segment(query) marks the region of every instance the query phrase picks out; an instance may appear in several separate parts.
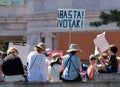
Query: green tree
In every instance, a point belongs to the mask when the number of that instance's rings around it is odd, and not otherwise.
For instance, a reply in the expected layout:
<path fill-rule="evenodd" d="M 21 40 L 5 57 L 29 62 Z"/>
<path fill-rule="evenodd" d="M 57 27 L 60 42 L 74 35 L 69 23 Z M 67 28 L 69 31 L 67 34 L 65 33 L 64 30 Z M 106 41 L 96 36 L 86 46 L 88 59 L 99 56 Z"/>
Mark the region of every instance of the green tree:
<path fill-rule="evenodd" d="M 100 21 L 90 22 L 90 26 L 93 26 L 98 27 L 102 25 L 107 25 L 107 24 L 115 22 L 116 23 L 116 27 L 117 25 L 120 29 L 120 10 L 119 12 L 116 8 L 115 10 L 111 10 L 108 12 L 101 12 L 100 17 L 99 15 Z"/>

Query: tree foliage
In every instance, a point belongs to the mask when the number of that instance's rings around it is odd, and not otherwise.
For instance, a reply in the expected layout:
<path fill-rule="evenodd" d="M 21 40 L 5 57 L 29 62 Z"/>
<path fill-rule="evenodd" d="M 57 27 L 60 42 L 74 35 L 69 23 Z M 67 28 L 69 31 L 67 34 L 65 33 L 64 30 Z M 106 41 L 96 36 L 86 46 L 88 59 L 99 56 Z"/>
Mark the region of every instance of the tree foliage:
<path fill-rule="evenodd" d="M 100 21 L 90 22 L 90 26 L 93 26 L 98 27 L 102 25 L 107 25 L 107 24 L 115 22 L 116 23 L 116 27 L 117 25 L 120 29 L 120 10 L 119 12 L 116 8 L 115 10 L 111 10 L 108 12 L 101 12 L 100 17 L 99 15 Z"/>

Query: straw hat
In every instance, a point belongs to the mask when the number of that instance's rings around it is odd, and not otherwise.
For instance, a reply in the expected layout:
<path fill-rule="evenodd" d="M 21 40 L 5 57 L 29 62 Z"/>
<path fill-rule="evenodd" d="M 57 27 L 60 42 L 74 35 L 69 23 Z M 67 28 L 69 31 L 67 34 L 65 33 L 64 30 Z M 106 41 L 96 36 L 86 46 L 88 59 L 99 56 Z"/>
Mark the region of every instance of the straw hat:
<path fill-rule="evenodd" d="M 42 43 L 40 43 L 37 45 L 35 46 L 38 47 L 45 51 L 46 47 L 46 45 L 45 44 L 41 42 Z"/>
<path fill-rule="evenodd" d="M 93 54 L 92 53 L 89 57 L 89 60 L 93 59 L 92 58 L 96 59 L 96 56 Z"/>
<path fill-rule="evenodd" d="M 59 59 L 62 59 L 63 58 L 61 54 L 59 53 L 54 53 L 52 56 L 52 61 L 50 62 L 55 62 Z"/>
<path fill-rule="evenodd" d="M 69 52 L 73 52 L 71 51 L 77 52 L 81 52 L 82 51 L 78 46 L 77 44 L 71 44 L 68 50 L 66 51 Z"/>

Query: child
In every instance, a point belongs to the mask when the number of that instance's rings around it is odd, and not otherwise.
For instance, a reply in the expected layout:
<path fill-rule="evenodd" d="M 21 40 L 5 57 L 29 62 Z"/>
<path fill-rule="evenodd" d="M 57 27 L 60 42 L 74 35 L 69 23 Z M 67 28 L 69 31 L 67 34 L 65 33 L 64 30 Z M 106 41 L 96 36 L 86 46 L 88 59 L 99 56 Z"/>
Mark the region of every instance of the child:
<path fill-rule="evenodd" d="M 108 65 L 106 66 L 106 70 L 108 73 L 117 73 L 118 70 L 118 61 L 117 60 L 116 54 L 118 50 L 118 47 L 115 45 L 114 44 L 110 45 L 109 50 L 108 49 L 109 57 L 110 58 L 108 62 L 105 61 L 104 58 L 101 56 L 101 59 L 103 61 L 105 65 Z M 100 55 L 102 54 L 100 53 Z M 100 50 L 99 50 L 100 51 Z M 106 64 L 107 63 L 107 64 Z"/>

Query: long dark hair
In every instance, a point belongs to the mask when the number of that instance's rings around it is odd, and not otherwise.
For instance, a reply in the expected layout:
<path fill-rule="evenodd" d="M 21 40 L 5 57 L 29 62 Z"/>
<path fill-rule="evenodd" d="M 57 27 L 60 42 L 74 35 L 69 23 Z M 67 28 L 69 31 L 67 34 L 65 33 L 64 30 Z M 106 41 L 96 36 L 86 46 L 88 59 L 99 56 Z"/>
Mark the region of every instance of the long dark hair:
<path fill-rule="evenodd" d="M 70 54 L 72 55 L 76 54 L 76 51 L 71 51 Z"/>
<path fill-rule="evenodd" d="M 59 63 L 59 58 L 56 60 L 58 61 L 52 62 L 49 64 L 52 66 L 55 64 L 60 64 L 61 65 L 60 61 Z"/>

